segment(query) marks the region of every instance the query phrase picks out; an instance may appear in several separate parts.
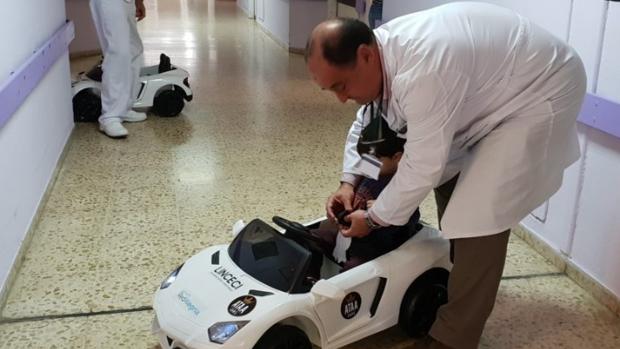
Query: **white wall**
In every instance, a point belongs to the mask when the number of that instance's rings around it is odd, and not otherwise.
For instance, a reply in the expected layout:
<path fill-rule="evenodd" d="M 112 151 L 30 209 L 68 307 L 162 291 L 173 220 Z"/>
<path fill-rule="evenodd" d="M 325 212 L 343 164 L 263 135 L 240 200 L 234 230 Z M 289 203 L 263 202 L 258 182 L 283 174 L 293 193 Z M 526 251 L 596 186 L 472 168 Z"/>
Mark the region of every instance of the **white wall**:
<path fill-rule="evenodd" d="M 327 18 L 328 12 L 328 6 L 327 1 L 307 1 L 291 0 L 290 15 L 291 20 L 290 24 L 289 43 L 290 48 L 301 49 L 305 49 L 305 47 L 308 37 L 315 26 Z"/>
<path fill-rule="evenodd" d="M 38 86 L 0 131 L 0 288 L 4 288 L 6 280 L 22 242 L 36 212 L 47 185 L 50 180 L 64 146 L 73 127 L 68 57 L 65 53 L 54 65 Z M 27 58 L 56 32 L 65 22 L 65 0 L 21 0 L 3 2 L 0 14 L 0 41 L 11 50 L 4 51 L 0 57 L 0 81 L 4 81 L 10 72 L 23 64 Z"/>
<path fill-rule="evenodd" d="M 605 12 L 606 2 L 598 0 L 573 0 L 573 12 L 572 23 L 569 33 L 569 41 L 571 45 L 577 49 L 585 65 L 588 78 L 588 91 L 595 94 L 598 77 L 598 69 L 601 56 L 602 40 L 602 35 L 605 21 L 602 20 Z"/>
<path fill-rule="evenodd" d="M 555 35 L 566 40 L 567 36 L 569 16 L 571 7 L 571 2 L 567 0 L 543 0 L 476 0 L 491 3 L 511 8 L 527 16 Z M 383 21 L 384 23 L 398 16 L 408 13 L 425 9 L 454 1 L 442 0 L 384 0 L 383 9 Z"/>
<path fill-rule="evenodd" d="M 588 128 L 585 132 L 585 143 L 583 183 L 574 233 L 574 239 L 570 255 L 576 263 L 615 294 L 620 296 L 620 274 L 618 270 L 620 263 L 620 210 L 618 206 L 620 202 L 620 139 L 594 129 Z M 577 0 L 575 4 L 582 8 L 592 7 L 600 17 L 594 22 L 586 22 L 581 15 L 574 15 L 574 25 L 584 32 L 595 23 L 594 28 L 602 29 L 596 41 L 601 43 L 599 52 L 600 64 L 594 71 L 598 71 L 592 91 L 598 95 L 620 104 L 620 42 L 616 36 L 620 31 L 620 2 L 600 2 L 595 6 L 583 4 L 593 2 L 589 0 Z M 616 114 L 616 123 L 620 125 L 620 114 Z M 605 9 L 600 12 L 600 6 Z"/>
<path fill-rule="evenodd" d="M 562 188 L 549 200 L 547 204 L 525 219 L 522 223 L 550 245 L 568 256 L 574 264 L 605 286 L 615 295 L 620 296 L 620 221 L 618 206 L 620 199 L 620 139 L 585 125 L 579 125 L 582 158 L 566 171 Z M 620 43 L 617 39 L 617 34 L 620 30 L 620 3 L 601 0 L 496 0 L 487 2 L 499 4 L 517 10 L 557 36 L 567 41 L 578 51 L 584 62 L 588 77 L 588 92 L 620 104 Z M 449 2 L 445 0 L 384 0 L 384 22 L 400 15 Z"/>
<path fill-rule="evenodd" d="M 551 245 L 564 253 L 580 268 L 616 295 L 620 297 L 620 275 L 617 271 L 620 261 L 620 217 L 618 213 L 620 166 L 620 139 L 587 126 L 583 125 L 579 127 L 582 155 L 580 162 L 569 169 L 562 190 L 549 201 L 550 213 L 545 222 L 539 222 L 531 216 L 522 221 L 525 226 L 534 231 Z M 574 0 L 568 38 L 571 45 L 577 49 L 585 63 L 588 76 L 588 92 L 620 103 L 620 76 L 617 63 L 620 58 L 620 45 L 615 35 L 620 29 L 620 4 L 601 0 Z"/>
<path fill-rule="evenodd" d="M 256 0 L 256 21 L 276 39 L 279 43 L 288 48 L 289 44 L 289 16 L 290 8 L 289 4 L 290 0 Z"/>
<path fill-rule="evenodd" d="M 337 17 L 346 18 L 354 18 L 359 19 L 359 15 L 354 7 L 350 6 L 341 3 L 337 3 Z"/>
<path fill-rule="evenodd" d="M 569 254 L 577 265 L 609 289 L 615 294 L 620 296 L 620 223 L 620 210 L 618 205 L 620 201 L 620 140 L 598 130 L 590 129 L 587 132 L 587 150 L 584 156 L 585 163 L 582 184 L 583 185 L 574 233 L 572 248 Z"/>
<path fill-rule="evenodd" d="M 237 0 L 237 6 L 240 8 L 247 14 L 249 18 L 255 18 L 255 1 L 257 0 Z"/>
<path fill-rule="evenodd" d="M 618 33 L 620 33 L 620 3 L 616 2 L 606 2 L 609 6 L 606 21 L 600 21 L 604 23 L 604 28 L 602 44 L 600 68 L 597 82 L 596 93 L 601 96 L 620 103 L 620 40 L 618 40 Z M 582 24 L 586 27 L 586 22 Z"/>
<path fill-rule="evenodd" d="M 328 0 L 255 0 L 255 16 L 257 23 L 267 31 L 284 47 L 294 49 L 304 49 L 308 36 L 315 25 L 326 19 L 328 15 Z M 246 2 L 250 0 L 237 0 L 238 6 L 242 8 L 249 6 Z"/>

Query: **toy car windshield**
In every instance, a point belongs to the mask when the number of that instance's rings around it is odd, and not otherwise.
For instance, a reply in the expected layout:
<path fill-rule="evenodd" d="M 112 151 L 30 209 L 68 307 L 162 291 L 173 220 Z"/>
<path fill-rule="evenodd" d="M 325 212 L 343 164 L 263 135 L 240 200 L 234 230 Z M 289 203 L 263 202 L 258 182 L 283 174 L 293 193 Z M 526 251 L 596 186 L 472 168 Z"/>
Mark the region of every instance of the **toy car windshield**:
<path fill-rule="evenodd" d="M 287 238 L 272 227 L 259 219 L 255 219 L 249 223 L 236 237 L 230 245 L 228 251 L 231 258 L 243 271 L 259 281 L 269 286 L 285 292 L 296 293 L 301 292 L 302 284 L 311 259 L 311 253 L 294 241 Z"/>

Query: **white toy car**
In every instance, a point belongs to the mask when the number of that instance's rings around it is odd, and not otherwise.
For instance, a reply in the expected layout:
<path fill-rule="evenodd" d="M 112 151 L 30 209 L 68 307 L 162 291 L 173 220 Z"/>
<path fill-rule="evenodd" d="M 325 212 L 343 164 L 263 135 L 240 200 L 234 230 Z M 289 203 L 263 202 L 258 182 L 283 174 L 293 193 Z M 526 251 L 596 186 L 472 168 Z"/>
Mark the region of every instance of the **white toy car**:
<path fill-rule="evenodd" d="M 189 83 L 189 73 L 181 68 L 172 65 L 168 56 L 161 54 L 159 65 L 149 66 L 141 68 L 140 77 L 140 90 L 133 108 L 145 110 L 152 108 L 152 111 L 161 116 L 170 117 L 178 115 L 184 107 L 184 101 L 192 101 L 193 95 Z M 101 83 L 102 71 L 100 63 L 89 71 L 78 74 L 77 80 L 72 82 L 74 121 L 79 122 L 95 122 L 101 114 Z"/>
<path fill-rule="evenodd" d="M 434 321 L 437 308 L 447 301 L 447 279 L 452 265 L 449 258 L 449 244 L 435 229 L 420 225 L 416 234 L 395 250 L 340 274 L 340 267 L 328 256 L 323 255 L 315 237 L 308 233 L 308 229 L 318 227 L 319 220 L 305 226 L 276 216 L 273 221 L 285 230 L 283 234 L 261 220 L 255 219 L 245 226 L 230 244 L 209 247 L 189 259 L 166 278 L 155 295 L 153 329 L 163 349 L 235 348 L 274 349 L 311 349 L 313 344 L 325 349 L 339 348 L 398 324 L 412 337 L 425 336 Z M 322 263 L 320 279 L 308 274 L 312 263 Z"/>

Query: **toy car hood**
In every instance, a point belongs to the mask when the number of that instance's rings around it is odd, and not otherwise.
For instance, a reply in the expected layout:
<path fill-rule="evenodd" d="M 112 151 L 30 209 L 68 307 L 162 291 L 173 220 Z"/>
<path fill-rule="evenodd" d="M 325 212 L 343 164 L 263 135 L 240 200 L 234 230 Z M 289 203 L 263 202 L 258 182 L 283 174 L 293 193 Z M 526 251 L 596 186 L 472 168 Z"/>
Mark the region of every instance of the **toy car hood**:
<path fill-rule="evenodd" d="M 306 298 L 300 295 L 289 295 L 285 298 L 277 296 L 285 293 L 261 283 L 243 272 L 230 258 L 227 251 L 228 245 L 218 245 L 206 249 L 186 261 L 179 272 L 174 282 L 164 289 L 159 289 L 155 295 L 154 304 L 156 315 L 153 331 L 163 330 L 167 335 L 192 347 L 209 347 L 214 344 L 209 340 L 208 329 L 217 323 L 226 322 L 246 321 L 250 322 L 271 312 L 283 305 L 283 298 L 289 305 Z M 234 335 L 231 339 L 242 337 Z"/>

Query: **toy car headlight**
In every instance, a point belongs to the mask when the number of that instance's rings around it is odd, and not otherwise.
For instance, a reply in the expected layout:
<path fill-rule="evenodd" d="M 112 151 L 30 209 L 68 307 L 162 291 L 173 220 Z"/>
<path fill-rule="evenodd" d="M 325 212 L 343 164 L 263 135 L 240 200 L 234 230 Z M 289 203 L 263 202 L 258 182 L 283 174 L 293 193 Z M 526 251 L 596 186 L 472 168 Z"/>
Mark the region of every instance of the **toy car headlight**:
<path fill-rule="evenodd" d="M 250 321 L 237 321 L 235 322 L 220 322 L 216 323 L 208 329 L 209 339 L 213 342 L 223 344 L 242 328 Z"/>
<path fill-rule="evenodd" d="M 183 264 L 182 264 L 178 267 L 167 276 L 161 284 L 160 289 L 165 289 L 171 285 L 176 279 L 176 278 L 180 271 L 183 266 Z"/>

